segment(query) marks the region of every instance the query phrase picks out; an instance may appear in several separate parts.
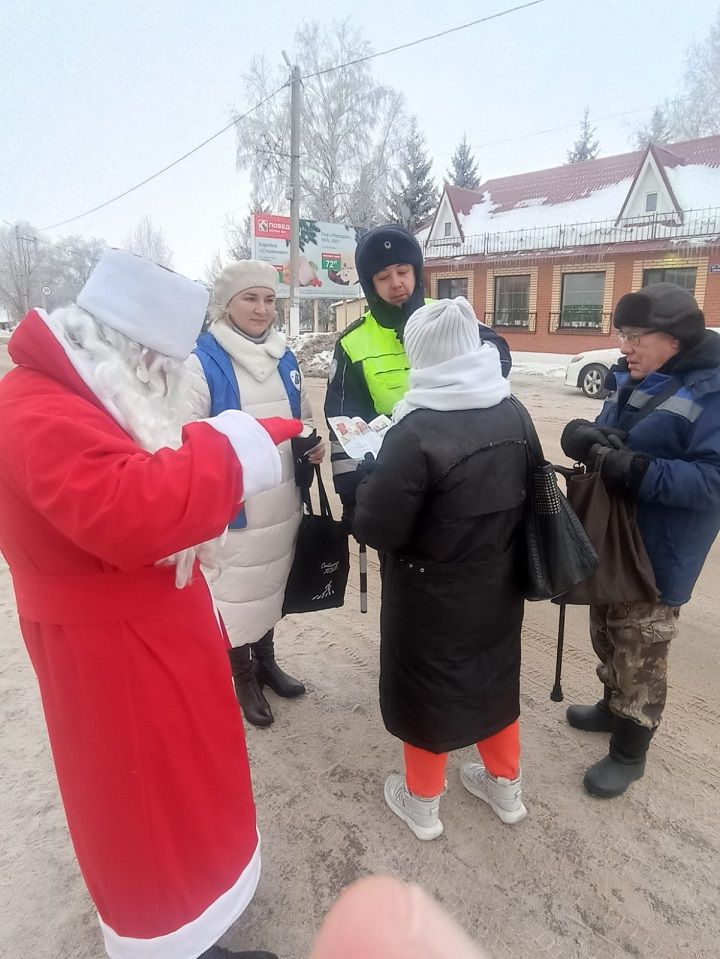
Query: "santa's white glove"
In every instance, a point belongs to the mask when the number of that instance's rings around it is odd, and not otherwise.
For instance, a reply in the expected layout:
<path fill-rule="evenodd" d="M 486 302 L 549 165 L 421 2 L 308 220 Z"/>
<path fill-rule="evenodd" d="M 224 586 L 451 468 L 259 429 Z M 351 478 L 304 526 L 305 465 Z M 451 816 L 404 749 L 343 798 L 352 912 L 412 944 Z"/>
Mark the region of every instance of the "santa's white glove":
<path fill-rule="evenodd" d="M 227 410 L 215 416 L 201 421 L 206 423 L 229 439 L 243 472 L 243 501 L 259 493 L 276 487 L 282 481 L 282 468 L 280 456 L 275 443 L 266 429 L 253 417 L 241 411 L 235 410 Z"/>

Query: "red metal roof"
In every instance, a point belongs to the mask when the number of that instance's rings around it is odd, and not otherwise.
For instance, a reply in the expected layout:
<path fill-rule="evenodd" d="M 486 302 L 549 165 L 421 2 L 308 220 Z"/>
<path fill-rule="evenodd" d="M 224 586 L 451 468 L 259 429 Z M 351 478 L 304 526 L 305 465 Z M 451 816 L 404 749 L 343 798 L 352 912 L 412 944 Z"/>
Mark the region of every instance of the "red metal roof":
<path fill-rule="evenodd" d="M 485 181 L 477 191 L 451 186 L 446 187 L 449 199 L 456 213 L 468 214 L 475 204 L 479 203 L 484 195 L 490 194 L 494 205 L 493 214 L 506 212 L 532 200 L 542 200 L 543 204 L 554 205 L 581 199 L 605 187 L 634 178 L 645 155 L 645 149 L 613 156 Z M 681 165 L 694 164 L 720 167 L 720 135 L 655 147 L 656 154 L 663 164 L 671 168 Z"/>
<path fill-rule="evenodd" d="M 483 192 L 446 184 L 445 188 L 450 202 L 456 214 L 461 213 L 464 215 L 468 214 L 471 208 L 479 202 Z"/>

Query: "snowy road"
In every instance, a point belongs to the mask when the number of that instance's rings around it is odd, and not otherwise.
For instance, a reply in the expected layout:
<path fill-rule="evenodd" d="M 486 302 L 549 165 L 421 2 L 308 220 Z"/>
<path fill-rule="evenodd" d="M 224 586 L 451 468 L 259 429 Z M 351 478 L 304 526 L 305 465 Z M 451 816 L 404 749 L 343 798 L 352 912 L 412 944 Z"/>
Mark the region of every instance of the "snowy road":
<path fill-rule="evenodd" d="M 468 750 L 450 757 L 449 790 L 441 805 L 446 834 L 434 843 L 420 844 L 386 808 L 382 799 L 382 780 L 399 765 L 400 749 L 382 727 L 377 702 L 379 580 L 373 555 L 370 565 L 370 611 L 365 617 L 358 613 L 356 550 L 346 607 L 319 615 L 289 617 L 278 627 L 278 658 L 308 684 L 308 695 L 298 702 L 281 701 L 269 693 L 277 721 L 271 729 L 247 731 L 263 844 L 263 875 L 257 897 L 224 944 L 238 948 L 273 947 L 283 959 L 306 959 L 314 931 L 343 885 L 367 873 L 389 873 L 419 882 L 436 896 L 496 959 L 613 959 L 624 956 L 642 959 L 717 959 L 720 936 L 717 890 L 720 885 L 717 754 L 720 747 L 720 646 L 718 642 L 720 554 L 716 545 L 690 605 L 682 611 L 680 635 L 671 654 L 669 702 L 665 721 L 651 748 L 646 776 L 622 799 L 605 804 L 583 793 L 581 771 L 605 752 L 606 738 L 569 729 L 564 720 L 564 706 L 549 702 L 558 609 L 547 603 L 527 605 L 522 686 L 525 796 L 530 816 L 516 828 L 506 827 L 459 786 L 458 766 L 473 754 Z M 102 954 L 99 932 L 72 853 L 60 807 L 35 684 L 17 628 L 8 572 L 0 570 L 0 722 L 0 828 L 3 838 L 0 878 L 0 956 L 10 959 L 31 954 L 37 959 L 98 959 Z M 572 417 L 594 415 L 600 406 L 548 377 L 518 375 L 513 388 L 532 411 L 549 458 L 558 460 L 560 428 Z M 589 701 L 598 694 L 583 609 L 570 609 L 567 616 L 565 690 L 568 701 Z M 317 411 L 321 408 L 324 383 L 311 380 L 310 389 Z"/>

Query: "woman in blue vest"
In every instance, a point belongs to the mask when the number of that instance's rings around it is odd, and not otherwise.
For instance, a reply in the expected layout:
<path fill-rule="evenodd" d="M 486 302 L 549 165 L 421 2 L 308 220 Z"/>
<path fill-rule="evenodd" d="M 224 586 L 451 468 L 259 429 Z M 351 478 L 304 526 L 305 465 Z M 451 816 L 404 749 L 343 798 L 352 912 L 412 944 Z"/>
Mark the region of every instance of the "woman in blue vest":
<path fill-rule="evenodd" d="M 279 445 L 284 481 L 272 490 L 247 499 L 243 509 L 231 523 L 223 550 L 223 570 L 211 585 L 233 647 L 230 656 L 238 701 L 247 720 L 257 726 L 270 726 L 275 719 L 260 687 L 267 685 L 282 697 L 296 697 L 306 692 L 303 684 L 283 671 L 274 659 L 274 627 L 281 617 L 284 594 L 301 517 L 301 499 L 295 481 L 292 446 L 289 442 Z M 312 412 L 295 357 L 282 334 L 274 326 L 278 273 L 271 264 L 249 260 L 230 263 L 218 274 L 214 286 L 214 318 L 207 333 L 202 334 L 188 363 L 191 378 L 193 411 L 196 418 L 210 417 L 226 409 L 240 409 L 257 418 L 279 416 L 300 418 L 312 428 Z M 321 463 L 325 447 L 319 440 L 307 455 L 310 463 Z"/>

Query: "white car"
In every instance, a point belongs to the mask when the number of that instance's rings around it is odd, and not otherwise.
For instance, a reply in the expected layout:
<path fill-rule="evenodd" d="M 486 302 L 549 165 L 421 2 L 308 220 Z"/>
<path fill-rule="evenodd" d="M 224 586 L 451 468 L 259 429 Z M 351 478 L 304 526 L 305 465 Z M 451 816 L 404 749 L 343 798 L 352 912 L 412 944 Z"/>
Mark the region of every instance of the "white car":
<path fill-rule="evenodd" d="M 568 365 L 566 370 L 565 385 L 580 388 L 587 397 L 602 399 L 606 394 L 604 387 L 604 380 L 611 367 L 615 364 L 622 355 L 619 348 L 605 348 L 607 349 L 588 350 L 573 357 Z"/>

